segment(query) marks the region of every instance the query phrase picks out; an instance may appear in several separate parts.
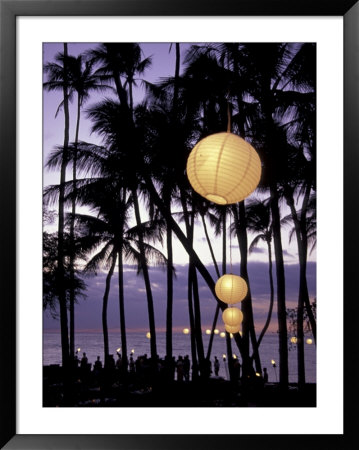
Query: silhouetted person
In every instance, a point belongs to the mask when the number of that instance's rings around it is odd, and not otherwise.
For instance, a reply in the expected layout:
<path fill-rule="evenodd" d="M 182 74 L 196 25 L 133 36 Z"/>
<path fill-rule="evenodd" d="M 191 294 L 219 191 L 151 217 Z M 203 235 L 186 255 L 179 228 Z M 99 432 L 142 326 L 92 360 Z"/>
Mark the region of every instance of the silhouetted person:
<path fill-rule="evenodd" d="M 183 365 L 183 361 L 182 356 L 179 356 L 179 357 L 176 364 L 177 372 L 177 381 L 183 381 L 184 369 Z"/>
<path fill-rule="evenodd" d="M 118 357 L 116 363 L 116 368 L 119 370 L 121 370 L 122 366 L 122 358 L 120 353 L 117 353 Z"/>
<path fill-rule="evenodd" d="M 131 354 L 129 364 L 130 373 L 135 373 L 135 363 L 133 359 L 133 357 Z"/>
<path fill-rule="evenodd" d="M 108 368 L 112 371 L 114 370 L 116 366 L 114 358 L 112 354 L 110 355 L 108 355 Z"/>
<path fill-rule="evenodd" d="M 214 366 L 215 377 L 216 376 L 218 376 L 219 372 L 220 364 L 218 359 L 215 355 Z"/>
<path fill-rule="evenodd" d="M 100 356 L 97 356 L 97 359 L 94 364 L 94 370 L 97 371 L 101 370 L 102 368 L 102 363 L 100 359 Z"/>
<path fill-rule="evenodd" d="M 97 380 L 98 382 L 102 371 L 102 362 L 100 360 L 100 356 L 97 356 L 97 359 L 94 364 L 93 372 Z"/>
<path fill-rule="evenodd" d="M 76 370 L 79 366 L 80 362 L 76 351 L 76 354 L 74 355 L 73 362 L 73 366 Z"/>
<path fill-rule="evenodd" d="M 263 368 L 263 380 L 265 384 L 268 383 L 268 376 L 267 369 L 265 368 Z"/>
<path fill-rule="evenodd" d="M 189 381 L 190 375 L 190 364 L 189 355 L 186 355 L 184 358 L 183 363 L 183 367 L 184 377 L 185 381 Z"/>
<path fill-rule="evenodd" d="M 83 369 L 86 369 L 87 368 L 88 360 L 88 359 L 85 352 L 84 351 L 83 356 L 81 360 L 81 366 L 79 366 Z"/>
<path fill-rule="evenodd" d="M 238 359 L 234 359 L 233 362 L 233 377 L 235 382 L 237 382 L 240 378 L 241 365 Z"/>
<path fill-rule="evenodd" d="M 172 382 L 175 378 L 176 366 L 176 361 L 174 356 L 173 356 L 170 362 L 170 375 Z"/>

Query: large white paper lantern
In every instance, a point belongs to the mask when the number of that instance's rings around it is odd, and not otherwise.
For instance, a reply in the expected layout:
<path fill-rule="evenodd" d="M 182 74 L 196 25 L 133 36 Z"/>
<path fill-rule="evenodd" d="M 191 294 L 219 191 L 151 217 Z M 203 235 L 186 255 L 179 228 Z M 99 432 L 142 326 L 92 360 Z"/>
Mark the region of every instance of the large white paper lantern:
<path fill-rule="evenodd" d="M 218 298 L 225 303 L 229 304 L 233 304 L 237 303 L 241 301 L 246 297 L 248 290 L 247 284 L 245 280 L 241 277 L 237 275 L 231 274 L 226 274 L 221 277 L 217 280 L 215 287 L 215 291 Z"/>
<path fill-rule="evenodd" d="M 239 202 L 243 200 L 255 190 L 260 180 L 261 174 L 261 161 L 255 149 L 246 141 L 233 133 L 227 132 L 221 132 L 206 137 L 198 142 L 192 150 L 187 161 L 187 175 L 190 183 L 194 190 L 208 200 L 218 204 L 231 204 Z"/>
<path fill-rule="evenodd" d="M 238 326 L 242 323 L 243 319 L 243 314 L 240 309 L 233 307 L 230 308 L 227 308 L 223 311 L 222 316 L 223 322 L 227 325 L 234 327 L 232 326 Z"/>

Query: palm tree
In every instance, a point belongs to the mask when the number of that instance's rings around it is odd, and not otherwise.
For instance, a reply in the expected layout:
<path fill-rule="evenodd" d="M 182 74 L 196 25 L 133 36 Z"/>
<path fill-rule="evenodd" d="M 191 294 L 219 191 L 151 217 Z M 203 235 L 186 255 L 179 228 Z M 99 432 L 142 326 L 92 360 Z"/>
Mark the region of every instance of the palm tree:
<path fill-rule="evenodd" d="M 45 231 L 43 233 L 43 309 L 49 311 L 52 318 L 59 319 L 58 310 L 59 287 L 57 281 L 57 268 L 58 258 L 57 254 L 58 244 L 58 234 Z M 76 271 L 73 279 L 69 279 L 69 272 L 70 240 L 69 233 L 64 232 L 64 244 L 65 248 L 64 252 L 65 256 L 65 279 L 66 301 L 69 302 L 69 294 L 72 288 L 75 292 L 77 297 L 81 296 L 85 297 L 84 292 L 86 290 L 86 286 L 83 280 L 78 275 L 78 271 Z M 81 257 L 82 253 L 78 246 L 76 250 L 77 257 Z"/>
<path fill-rule="evenodd" d="M 166 239 L 168 263 L 167 270 L 167 297 L 166 320 L 166 355 L 169 361 L 172 359 L 173 341 L 172 331 L 173 317 L 173 263 L 173 255 L 172 232 L 170 224 L 166 221 Z M 173 96 L 172 108 L 173 122 L 176 123 L 177 121 L 178 86 L 180 69 L 180 44 L 176 42 L 175 46 L 176 52 L 175 75 L 175 88 Z M 164 193 L 167 206 L 171 211 L 171 188 L 167 188 Z M 166 187 L 168 187 L 169 183 L 165 183 Z"/>
<path fill-rule="evenodd" d="M 77 92 L 77 117 L 75 131 L 75 136 L 72 154 L 72 179 L 73 185 L 72 208 L 72 213 L 70 223 L 70 237 L 72 250 L 71 252 L 69 269 L 70 273 L 70 279 L 74 278 L 75 269 L 74 238 L 74 219 L 76 211 L 76 189 L 77 167 L 77 149 L 79 137 L 79 129 L 80 125 L 81 109 L 89 97 L 91 91 L 103 91 L 111 86 L 103 85 L 98 76 L 94 75 L 93 70 L 93 62 L 84 60 L 83 54 L 77 57 L 69 56 L 67 59 L 69 71 L 69 84 L 71 93 Z M 70 315 L 70 358 L 73 359 L 75 355 L 75 341 L 74 337 L 75 329 L 74 309 L 75 301 L 75 291 L 71 287 L 70 294 L 70 303 L 69 307 Z M 70 95 L 70 101 L 73 95 Z"/>
<path fill-rule="evenodd" d="M 315 147 L 315 70 L 310 71 L 309 63 L 314 61 L 313 46 L 304 45 L 296 58 L 307 70 L 306 92 L 300 95 L 295 92 L 290 94 L 295 100 L 296 108 L 291 114 L 291 120 L 284 128 L 286 142 L 283 148 L 287 150 L 288 158 L 286 177 L 282 178 L 281 182 L 283 189 L 283 194 L 290 209 L 297 241 L 299 262 L 299 287 L 297 313 L 297 347 L 298 369 L 298 382 L 299 388 L 303 388 L 305 383 L 304 338 L 304 309 L 305 307 L 311 326 L 314 339 L 316 342 L 316 324 L 310 303 L 306 275 L 308 244 L 307 215 L 309 211 L 310 200 L 315 189 L 316 166 Z M 301 209 L 297 212 L 295 204 L 302 201 Z"/>
<path fill-rule="evenodd" d="M 276 131 L 290 122 L 291 116 L 296 109 L 298 98 L 305 98 L 311 84 L 310 77 L 302 68 L 310 66 L 312 72 L 315 67 L 311 58 L 305 56 L 309 47 L 304 44 L 287 44 L 245 44 L 244 50 L 247 60 L 246 72 L 252 76 L 252 89 L 251 94 L 254 102 L 258 104 L 259 112 L 253 131 L 256 135 L 257 148 L 261 149 L 263 166 L 262 184 L 268 187 L 271 199 L 270 205 L 271 209 L 274 249 L 276 263 L 279 342 L 280 364 L 280 386 L 286 389 L 288 385 L 288 359 L 286 309 L 285 282 L 283 252 L 281 236 L 281 224 L 279 202 L 280 198 L 279 189 L 280 183 L 285 174 L 288 160 L 288 156 L 282 146 L 281 134 Z M 304 66 L 303 60 L 308 61 Z"/>
<path fill-rule="evenodd" d="M 206 223 L 205 216 L 208 211 L 208 206 L 205 202 L 199 203 L 198 209 L 202 220 L 202 224 L 206 239 L 210 252 L 213 263 L 217 277 L 220 278 L 220 273 L 219 269 L 218 264 L 215 257 L 212 244 L 209 235 Z M 206 357 L 207 360 L 210 360 L 210 357 L 213 343 L 214 333 L 216 326 L 220 309 L 219 303 L 217 303 L 212 325 L 210 337 Z"/>
<path fill-rule="evenodd" d="M 75 219 L 76 227 L 84 238 L 85 242 L 92 239 L 92 246 L 87 245 L 89 253 L 100 247 L 87 263 L 85 267 L 85 272 L 96 272 L 99 266 L 103 265 L 109 270 L 106 279 L 106 287 L 103 299 L 102 321 L 103 325 L 105 361 L 107 360 L 109 352 L 107 322 L 107 308 L 111 281 L 115 268 L 116 263 L 118 260 L 119 294 L 119 300 L 121 335 L 121 341 L 125 368 L 127 364 L 127 345 L 124 300 L 123 263 L 124 259 L 137 265 L 137 273 L 143 273 L 142 259 L 139 251 L 140 243 L 138 237 L 139 231 L 137 226 L 128 229 L 129 213 L 133 206 L 131 197 L 127 195 L 125 189 L 107 179 L 99 179 L 78 188 L 78 198 L 83 200 L 87 203 L 91 202 L 93 208 L 96 212 L 96 216 L 90 215 L 76 214 Z M 146 258 L 158 264 L 164 265 L 166 261 L 162 253 L 148 243 L 144 243 Z M 142 224 L 143 237 L 152 238 L 157 229 L 151 224 Z"/>
<path fill-rule="evenodd" d="M 133 99 L 132 92 L 136 74 L 141 74 L 151 63 L 150 58 L 141 61 L 142 52 L 139 44 L 102 44 L 96 49 L 91 51 L 90 54 L 94 61 L 102 64 L 96 73 L 103 76 L 107 76 L 114 80 L 123 115 L 123 120 L 120 128 L 117 128 L 117 134 L 116 144 L 121 143 L 117 148 L 118 152 L 123 152 L 121 156 L 125 158 L 125 163 L 129 170 L 127 181 L 127 186 L 132 195 L 135 217 L 138 229 L 139 246 L 142 268 L 144 277 L 147 296 L 149 321 L 149 325 L 151 337 L 150 341 L 151 349 L 151 359 L 154 365 L 157 355 L 155 319 L 154 314 L 153 298 L 148 269 L 146 262 L 145 249 L 137 189 L 139 184 L 138 179 L 139 174 L 136 168 L 138 160 L 141 156 L 136 141 L 135 125 L 133 115 Z M 133 153 L 127 151 L 131 145 Z"/>
<path fill-rule="evenodd" d="M 243 80 L 239 78 L 239 68 L 235 61 L 238 51 L 238 45 L 228 49 L 226 45 L 208 45 L 204 47 L 192 46 L 187 59 L 190 64 L 185 74 L 188 78 L 188 82 L 193 84 L 197 77 L 201 80 L 198 87 L 197 100 L 202 106 L 203 122 L 207 129 L 205 135 L 227 128 L 229 132 L 234 125 L 244 138 L 244 128 L 242 124 L 248 120 L 247 113 L 243 114 L 244 109 L 240 109 L 246 102 L 242 100 L 244 86 Z M 246 354 L 241 356 L 245 362 L 244 367 L 245 371 L 249 370 L 249 336 L 252 341 L 253 347 L 256 348 L 256 338 L 254 330 L 252 306 L 249 281 L 247 271 L 247 239 L 245 229 L 245 211 L 242 203 L 239 208 L 241 226 L 237 226 L 237 231 L 242 235 L 240 239 L 241 263 L 241 274 L 247 281 L 249 288 L 249 293 L 242 307 L 245 311 L 243 326 L 244 333 L 241 348 Z M 255 358 L 257 370 L 261 370 L 259 357 L 256 353 Z M 207 88 L 211 86 L 210 95 L 202 88 L 205 83 Z M 237 113 L 233 108 L 237 104 Z M 235 119 L 232 125 L 232 115 Z M 239 84 L 242 89 L 237 89 Z M 239 216 L 236 221 L 239 223 Z"/>
<path fill-rule="evenodd" d="M 179 139 L 172 140 L 174 147 L 173 155 L 177 154 L 176 149 L 183 154 L 183 150 L 186 150 L 185 156 L 194 143 L 204 132 L 196 125 L 199 121 L 200 114 L 204 113 L 203 123 L 213 131 L 218 131 L 222 129 L 221 123 L 227 120 L 227 102 L 223 90 L 223 85 L 221 88 L 221 95 L 213 94 L 218 92 L 218 77 L 214 76 L 210 77 L 211 73 L 205 69 L 201 73 L 205 73 L 204 79 L 207 86 L 214 88 L 209 90 L 213 96 L 208 103 L 205 97 L 207 91 L 203 87 L 203 78 L 196 74 L 195 70 L 189 67 L 184 76 L 180 80 L 179 110 L 184 113 L 182 117 L 193 117 L 191 125 L 192 131 L 190 140 L 184 141 L 182 148 L 178 148 L 178 143 Z M 187 240 L 191 233 L 188 233 L 190 220 L 185 217 L 185 221 L 187 229 L 187 239 L 172 221 L 173 230 L 191 256 L 193 254 L 192 242 Z M 147 187 L 152 196 L 152 200 L 171 221 L 170 213 L 168 211 L 164 212 L 165 205 L 161 205 L 155 188 L 151 179 L 147 176 L 146 181 Z M 178 183 L 182 206 L 185 216 L 187 211 L 185 196 L 185 192 L 189 187 L 187 179 L 183 179 L 183 175 L 179 178 Z M 200 272 L 210 286 L 214 287 L 213 281 L 198 259 L 194 257 Z M 174 80 L 170 78 L 161 84 L 161 88 L 166 92 L 173 92 L 175 85 Z M 178 173 L 185 173 L 184 170 L 186 158 L 176 165 Z M 213 120 L 213 117 L 219 118 L 216 110 L 216 100 L 220 105 L 221 116 L 220 120 Z M 223 303 L 219 302 L 221 310 L 226 306 Z M 162 99 L 165 98 L 162 91 L 158 98 Z M 203 64 L 198 64 L 198 70 L 203 69 Z M 214 66 L 213 60 L 209 62 L 210 67 Z M 153 88 L 152 93 L 156 93 Z M 210 117 L 208 121 L 204 120 Z M 240 337 L 236 340 L 240 341 Z"/>
<path fill-rule="evenodd" d="M 69 75 L 67 62 L 68 58 L 68 48 L 67 43 L 64 43 L 64 52 L 56 55 L 56 63 L 49 63 L 44 66 L 44 70 L 48 77 L 48 82 L 44 84 L 44 88 L 48 90 L 62 90 L 63 96 L 64 120 L 65 119 L 63 152 L 60 173 L 60 184 L 58 214 L 58 277 L 57 282 L 59 289 L 59 297 L 62 355 L 62 363 L 65 375 L 65 384 L 67 384 L 67 375 L 70 369 L 69 358 L 68 324 L 66 302 L 65 273 L 64 260 L 65 256 L 64 251 L 64 208 L 65 198 L 64 185 L 66 178 L 66 171 L 68 160 L 69 132 Z"/>
<path fill-rule="evenodd" d="M 272 250 L 271 246 L 272 238 L 271 219 L 270 212 L 269 199 L 265 200 L 258 200 L 251 202 L 247 205 L 247 226 L 249 231 L 255 234 L 255 235 L 249 247 L 249 251 L 250 253 L 256 248 L 260 241 L 266 242 L 268 253 L 268 258 L 269 268 L 268 268 L 270 288 L 270 295 L 269 308 L 266 321 L 260 334 L 257 341 L 257 349 L 258 349 L 270 323 L 274 304 L 274 288 L 273 273 Z"/>

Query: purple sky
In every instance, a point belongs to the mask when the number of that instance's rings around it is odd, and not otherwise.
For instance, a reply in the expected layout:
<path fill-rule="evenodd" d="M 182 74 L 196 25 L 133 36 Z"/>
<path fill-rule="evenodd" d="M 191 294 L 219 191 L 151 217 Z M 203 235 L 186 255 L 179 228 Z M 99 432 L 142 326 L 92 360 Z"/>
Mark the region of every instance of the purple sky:
<path fill-rule="evenodd" d="M 260 330 L 265 320 L 269 299 L 269 289 L 267 253 L 260 248 L 249 257 L 249 270 L 255 319 L 255 323 Z M 126 320 L 129 329 L 148 329 L 148 321 L 145 291 L 143 280 L 132 268 L 127 267 L 125 274 L 125 294 Z M 84 279 L 88 286 L 86 300 L 80 299 L 76 309 L 76 328 L 81 329 L 101 329 L 101 312 L 104 283 L 106 274 L 99 271 L 98 276 Z M 45 161 L 49 152 L 55 146 L 63 143 L 64 121 L 62 112 L 55 118 L 55 113 L 61 100 L 61 92 L 44 92 L 43 102 L 44 112 L 43 151 Z M 178 243 L 175 250 L 175 261 L 177 276 L 175 281 L 173 323 L 174 327 L 182 328 L 188 326 L 186 253 Z M 153 55 L 153 67 L 143 76 L 147 81 L 156 82 L 162 77 L 174 75 L 175 59 L 175 49 L 169 50 L 169 44 L 141 44 L 145 57 Z M 293 243 L 289 248 L 287 234 L 284 232 L 283 243 L 285 250 L 288 307 L 294 307 L 297 300 L 299 268 L 297 262 L 295 238 Z M 156 320 L 156 327 L 164 330 L 166 318 L 166 274 L 158 269 L 151 269 L 150 276 L 153 290 Z M 207 287 L 199 275 L 203 328 L 209 327 L 212 322 L 216 304 Z M 109 301 L 108 318 L 110 328 L 119 328 L 118 292 L 117 273 L 113 278 Z M 209 269 L 214 274 L 208 251 L 204 242 L 203 233 L 199 230 L 196 237 L 197 251 Z M 80 128 L 79 139 L 99 144 L 101 141 L 97 135 L 90 135 L 90 124 L 83 113 Z M 308 265 L 308 282 L 310 298 L 314 299 L 316 290 L 316 274 L 315 253 Z M 56 53 L 63 50 L 63 43 L 44 44 L 44 62 L 52 61 Z M 69 54 L 76 56 L 97 44 L 68 44 Z M 59 183 L 59 174 L 44 171 L 44 186 Z M 44 329 L 59 329 L 59 321 L 54 320 L 46 313 L 44 313 Z M 70 107 L 70 140 L 74 139 L 74 125 L 76 118 L 75 103 Z M 234 261 L 239 261 L 238 245 L 232 244 Z M 92 95 L 85 108 L 95 103 L 100 97 Z M 271 330 L 276 331 L 276 311 L 274 309 Z M 139 87 L 135 101 L 140 99 L 144 91 Z M 220 251 L 221 243 L 218 241 L 217 258 L 220 262 Z M 181 44 L 182 56 L 189 44 Z M 112 93 L 108 92 L 105 96 L 110 97 Z M 233 272 L 239 274 L 239 270 Z"/>
<path fill-rule="evenodd" d="M 148 321 L 146 297 L 144 282 L 142 276 L 137 276 L 134 268 L 126 265 L 124 274 L 125 292 L 125 305 L 126 323 L 129 329 L 136 329 L 148 331 Z M 101 312 L 106 274 L 99 272 L 97 276 L 84 279 L 88 286 L 86 299 L 80 299 L 75 311 L 75 319 L 78 329 L 101 329 Z M 259 332 L 266 319 L 269 303 L 269 287 L 268 264 L 260 262 L 251 262 L 248 267 L 252 294 L 255 324 Z M 177 265 L 174 286 L 174 300 L 173 323 L 174 328 L 182 329 L 189 326 L 187 299 L 187 265 Z M 165 330 L 166 316 L 166 274 L 160 268 L 154 268 L 149 272 L 153 291 L 156 323 L 156 328 Z M 199 275 L 200 297 L 203 329 L 211 327 L 216 307 L 216 303 L 204 280 Z M 296 306 L 299 280 L 299 268 L 296 263 L 285 267 L 286 283 L 287 306 L 292 308 Z M 115 273 L 112 282 L 108 307 L 108 328 L 119 328 L 118 281 Z M 315 297 L 316 283 L 316 263 L 310 262 L 308 266 L 308 286 L 311 300 Z M 44 329 L 59 329 L 59 321 L 54 320 L 46 313 L 44 317 Z M 274 308 L 271 327 L 272 332 L 277 330 L 276 306 Z M 215 279 L 213 265 L 206 265 Z M 222 320 L 218 319 L 218 326 L 223 332 Z M 239 273 L 239 267 L 233 266 L 234 273 Z"/>

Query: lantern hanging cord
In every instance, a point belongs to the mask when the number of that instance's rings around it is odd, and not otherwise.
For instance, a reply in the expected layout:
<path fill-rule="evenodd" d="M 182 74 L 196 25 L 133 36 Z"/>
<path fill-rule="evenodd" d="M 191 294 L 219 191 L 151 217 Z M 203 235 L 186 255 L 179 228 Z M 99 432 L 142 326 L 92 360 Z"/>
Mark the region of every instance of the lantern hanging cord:
<path fill-rule="evenodd" d="M 231 273 L 233 272 L 232 267 L 232 253 L 231 236 L 231 211 L 230 214 L 230 225 L 229 229 L 230 245 L 230 267 Z"/>
<path fill-rule="evenodd" d="M 228 99 L 227 100 L 227 132 L 230 133 L 231 131 L 231 116 L 230 103 Z"/>

